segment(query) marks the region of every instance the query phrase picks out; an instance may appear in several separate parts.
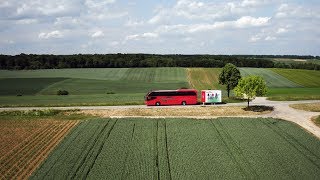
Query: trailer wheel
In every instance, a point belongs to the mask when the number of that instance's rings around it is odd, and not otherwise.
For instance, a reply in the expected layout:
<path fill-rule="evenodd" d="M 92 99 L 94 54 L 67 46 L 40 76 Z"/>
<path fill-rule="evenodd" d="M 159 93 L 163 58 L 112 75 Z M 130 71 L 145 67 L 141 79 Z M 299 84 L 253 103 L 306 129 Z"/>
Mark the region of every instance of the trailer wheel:
<path fill-rule="evenodd" d="M 186 102 L 184 101 L 181 103 L 184 107 L 186 104 Z"/>
<path fill-rule="evenodd" d="M 159 106 L 161 105 L 160 102 L 155 102 L 157 103 L 154 105 Z"/>

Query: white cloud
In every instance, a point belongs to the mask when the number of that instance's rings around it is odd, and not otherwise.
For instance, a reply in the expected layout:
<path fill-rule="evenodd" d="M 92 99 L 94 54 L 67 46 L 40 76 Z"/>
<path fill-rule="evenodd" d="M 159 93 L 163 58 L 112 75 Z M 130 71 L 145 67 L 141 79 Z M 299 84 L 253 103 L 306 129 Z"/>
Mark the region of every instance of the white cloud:
<path fill-rule="evenodd" d="M 262 17 L 256 18 L 248 16 L 243 16 L 245 17 L 242 17 L 235 22 L 235 25 L 238 27 L 259 26 L 263 26 L 267 25 L 269 21 L 272 18 L 268 17 Z"/>
<path fill-rule="evenodd" d="M 85 5 L 90 8 L 102 8 L 100 7 L 115 3 L 117 1 L 115 0 L 102 0 L 104 1 L 98 0 L 85 0 Z"/>
<path fill-rule="evenodd" d="M 144 25 L 144 21 L 136 21 L 130 20 L 126 22 L 125 25 L 126 26 L 130 27 L 134 27 L 143 26 Z"/>
<path fill-rule="evenodd" d="M 125 39 L 126 41 L 129 40 L 136 40 L 147 39 L 151 39 L 158 38 L 159 36 L 157 33 L 149 32 L 145 33 L 139 34 L 128 35 Z"/>
<path fill-rule="evenodd" d="M 47 33 L 43 32 L 38 35 L 39 39 L 48 39 L 55 38 L 59 38 L 63 37 L 63 35 L 60 31 L 56 30 L 55 31 L 49 32 Z"/>
<path fill-rule="evenodd" d="M 279 29 L 275 32 L 278 34 L 280 34 L 288 32 L 288 29 L 284 28 L 277 28 Z"/>
<path fill-rule="evenodd" d="M 93 38 L 97 38 L 105 36 L 104 35 L 103 31 L 99 30 L 95 32 L 90 36 Z"/>
<path fill-rule="evenodd" d="M 268 41 L 272 41 L 277 39 L 277 38 L 272 36 L 269 36 L 265 37 L 265 40 Z"/>
<path fill-rule="evenodd" d="M 17 19 L 16 24 L 25 25 L 33 24 L 38 23 L 38 20 L 36 19 L 20 19 L 22 20 L 18 20 Z"/>

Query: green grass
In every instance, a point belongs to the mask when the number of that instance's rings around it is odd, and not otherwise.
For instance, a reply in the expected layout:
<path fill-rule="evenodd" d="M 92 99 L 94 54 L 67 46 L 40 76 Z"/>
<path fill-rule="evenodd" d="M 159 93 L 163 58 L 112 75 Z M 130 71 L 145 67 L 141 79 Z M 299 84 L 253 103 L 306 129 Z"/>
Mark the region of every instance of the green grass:
<path fill-rule="evenodd" d="M 287 69 L 271 69 L 272 71 L 277 73 L 286 78 L 302 86 L 307 87 L 320 87 L 320 71 L 308 70 Z"/>
<path fill-rule="evenodd" d="M 0 96 L 0 107 L 7 107 L 26 106 L 30 107 L 35 106 L 43 106 L 47 107 L 62 106 L 99 106 L 106 105 L 104 106 L 121 105 L 138 105 L 144 104 L 144 97 L 146 93 L 134 93 L 130 94 L 105 94 L 83 95 L 73 95 L 63 96 L 49 95 L 27 96 Z"/>
<path fill-rule="evenodd" d="M 258 75 L 263 77 L 266 82 L 268 87 L 270 88 L 289 87 L 301 87 L 301 85 L 297 84 L 294 82 L 274 72 L 270 69 L 258 68 L 240 68 L 241 75 L 243 76 L 254 75 Z"/>
<path fill-rule="evenodd" d="M 0 79 L 0 85 L 1 83 L 0 90 L 0 96 L 12 95 L 15 96 L 20 94 L 21 95 L 34 95 L 36 94 L 43 89 L 51 85 L 52 84 L 65 80 L 65 78 L 7 78 L 5 79 Z"/>
<path fill-rule="evenodd" d="M 168 119 L 99 119 L 84 121 L 74 128 L 68 136 L 61 142 L 32 176 L 31 179 L 317 179 L 320 175 L 320 141 L 293 123 L 272 119 L 261 119 L 221 118 L 216 120 Z"/>
<path fill-rule="evenodd" d="M 80 69 L 51 69 L 29 70 L 24 70 L 14 71 L 4 70 L 0 70 L 0 77 L 3 78 L 40 78 L 38 77 L 47 78 L 69 78 L 90 79 L 111 80 L 119 80 L 125 76 L 125 73 L 130 69 L 126 68 L 84 68 Z"/>
<path fill-rule="evenodd" d="M 144 96 L 149 90 L 164 89 L 177 89 L 183 87 L 189 87 L 187 79 L 185 68 L 109 68 L 99 69 L 95 69 L 59 69 L 37 70 L 10 71 L 4 70 L 0 70 L 1 83 L 7 86 L 0 86 L 0 106 L 60 106 L 83 105 L 114 105 L 137 104 L 143 104 L 144 100 Z M 69 92 L 69 96 L 56 96 L 58 90 L 65 90 Z M 19 94 L 23 95 L 20 97 L 15 97 Z"/>
<path fill-rule="evenodd" d="M 318 116 L 314 118 L 313 121 L 319 128 L 320 126 L 320 116 Z"/>
<path fill-rule="evenodd" d="M 268 98 L 269 100 L 282 101 L 301 100 L 319 100 L 320 98 L 320 88 L 270 88 L 267 93 Z"/>

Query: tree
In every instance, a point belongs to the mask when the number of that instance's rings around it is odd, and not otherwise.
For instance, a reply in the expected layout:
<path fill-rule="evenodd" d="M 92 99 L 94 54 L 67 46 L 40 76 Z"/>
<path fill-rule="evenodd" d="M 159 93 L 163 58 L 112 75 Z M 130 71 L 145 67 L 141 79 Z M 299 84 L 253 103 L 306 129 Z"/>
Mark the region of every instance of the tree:
<path fill-rule="evenodd" d="M 219 76 L 219 84 L 226 85 L 226 87 L 228 94 L 228 96 L 229 98 L 230 90 L 234 89 L 237 85 L 239 80 L 241 77 L 240 72 L 235 65 L 231 64 L 232 63 L 228 63 L 223 67 L 222 71 Z"/>
<path fill-rule="evenodd" d="M 247 98 L 248 106 L 249 108 L 249 103 L 250 99 L 254 99 L 257 96 L 263 96 L 266 94 L 267 90 L 266 83 L 262 77 L 251 75 L 253 76 L 248 76 L 240 79 L 239 83 L 238 84 L 235 88 L 234 91 L 237 96 L 243 97 Z"/>

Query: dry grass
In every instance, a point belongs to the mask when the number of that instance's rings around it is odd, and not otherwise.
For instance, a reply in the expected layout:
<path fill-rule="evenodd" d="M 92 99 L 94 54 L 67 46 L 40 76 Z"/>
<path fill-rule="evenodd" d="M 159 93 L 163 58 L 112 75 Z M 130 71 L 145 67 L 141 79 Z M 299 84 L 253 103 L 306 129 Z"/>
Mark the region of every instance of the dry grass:
<path fill-rule="evenodd" d="M 97 116 L 109 117 L 118 116 L 145 116 L 151 116 L 158 117 L 156 116 L 167 117 L 184 117 L 188 116 L 197 117 L 205 116 L 206 117 L 211 116 L 209 117 L 222 116 L 246 116 L 266 114 L 272 112 L 270 111 L 256 112 L 244 110 L 244 107 L 226 107 L 206 106 L 202 107 L 201 105 L 197 107 L 192 107 L 170 108 L 156 108 L 158 107 L 150 108 L 141 108 L 121 109 L 99 110 L 86 110 L 80 111 L 84 113 Z"/>
<path fill-rule="evenodd" d="M 316 116 L 318 117 L 313 117 L 312 120 L 319 128 L 320 126 L 320 116 Z"/>
<path fill-rule="evenodd" d="M 290 107 L 301 110 L 315 112 L 320 112 L 320 103 L 310 103 L 306 104 L 296 104 L 290 105 Z"/>

